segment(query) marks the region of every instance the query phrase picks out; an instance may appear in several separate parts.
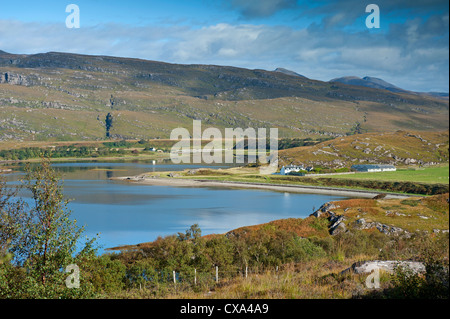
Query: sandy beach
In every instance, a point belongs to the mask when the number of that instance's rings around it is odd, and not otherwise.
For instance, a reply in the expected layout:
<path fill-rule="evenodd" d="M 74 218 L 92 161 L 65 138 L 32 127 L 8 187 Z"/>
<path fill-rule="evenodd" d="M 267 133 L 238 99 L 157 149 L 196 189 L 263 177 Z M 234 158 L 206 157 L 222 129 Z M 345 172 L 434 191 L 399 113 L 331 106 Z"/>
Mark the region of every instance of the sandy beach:
<path fill-rule="evenodd" d="M 260 189 L 281 192 L 315 194 L 323 194 L 349 197 L 368 198 L 372 198 L 382 193 L 381 192 L 325 187 L 321 187 L 301 185 L 287 185 L 275 184 L 253 183 L 245 182 L 219 181 L 196 179 L 166 178 L 148 178 L 141 175 L 136 176 L 110 178 L 113 180 L 117 180 L 148 185 L 180 187 L 224 187 L 244 189 Z M 398 194 L 386 194 L 386 198 L 397 198 L 397 199 L 413 197 L 412 195 Z"/>

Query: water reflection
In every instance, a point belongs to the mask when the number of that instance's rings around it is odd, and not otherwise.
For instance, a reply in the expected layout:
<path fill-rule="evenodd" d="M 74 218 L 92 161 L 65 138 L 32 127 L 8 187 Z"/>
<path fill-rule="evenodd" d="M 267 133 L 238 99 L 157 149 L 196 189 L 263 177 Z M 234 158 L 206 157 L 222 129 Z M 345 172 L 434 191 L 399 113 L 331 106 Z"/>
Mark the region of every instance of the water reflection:
<path fill-rule="evenodd" d="M 263 223 L 278 219 L 295 217 L 300 218 L 308 216 L 314 207 L 319 207 L 325 202 L 343 198 L 335 196 L 287 193 L 262 190 L 251 190 L 224 188 L 204 188 L 152 186 L 113 181 L 109 180 L 110 177 L 134 175 L 150 171 L 168 171 L 200 168 L 195 165 L 183 165 L 153 164 L 148 162 L 126 163 L 56 163 L 51 165 L 63 176 L 65 196 L 74 200 L 68 206 L 80 226 L 85 225 L 88 238 L 101 233 L 99 241 L 104 247 L 108 247 L 152 241 L 158 237 L 185 231 L 193 224 L 199 224 L 204 234 L 223 233 L 239 227 Z M 15 168 L 16 172 L 5 176 L 11 185 L 17 184 L 18 179 L 23 177 L 22 166 Z M 29 194 L 23 193 L 29 202 Z"/>

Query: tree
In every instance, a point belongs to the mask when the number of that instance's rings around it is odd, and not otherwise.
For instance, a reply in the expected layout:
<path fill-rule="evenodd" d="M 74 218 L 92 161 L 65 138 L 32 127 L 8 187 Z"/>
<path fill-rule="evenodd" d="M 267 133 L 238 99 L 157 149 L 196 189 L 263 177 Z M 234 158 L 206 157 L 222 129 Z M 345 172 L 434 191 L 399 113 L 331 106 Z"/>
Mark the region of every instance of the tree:
<path fill-rule="evenodd" d="M 106 137 L 109 138 L 110 136 L 110 129 L 112 128 L 113 124 L 113 117 L 111 113 L 108 113 L 105 120 L 106 132 Z"/>
<path fill-rule="evenodd" d="M 28 223 L 28 216 L 22 214 L 27 204 L 21 199 L 16 199 L 18 193 L 17 189 L 8 188 L 3 180 L 0 180 L 0 259 L 0 263 L 5 262 L 13 256 L 11 254 L 8 249 L 14 244 L 18 244 L 18 239 L 24 238 L 24 232 Z"/>
<path fill-rule="evenodd" d="M 87 240 L 83 245 L 79 240 L 84 231 L 84 227 L 79 228 L 76 224 L 76 220 L 70 218 L 71 213 L 67 207 L 68 201 L 64 198 L 59 179 L 55 171 L 51 168 L 49 159 L 43 158 L 41 164 L 32 170 L 28 165 L 24 188 L 31 192 L 32 203 L 31 208 L 15 205 L 20 209 L 1 209 L 0 228 L 5 231 L 1 244 L 6 247 L 6 252 L 13 255 L 11 262 L 5 263 L 1 274 L 10 282 L 0 295 L 5 293 L 7 297 L 26 298 L 70 298 L 90 295 L 92 288 L 87 282 L 78 289 L 69 289 L 65 284 L 65 280 L 68 276 L 65 270 L 68 265 L 76 264 L 80 268 L 96 255 L 95 239 Z"/>

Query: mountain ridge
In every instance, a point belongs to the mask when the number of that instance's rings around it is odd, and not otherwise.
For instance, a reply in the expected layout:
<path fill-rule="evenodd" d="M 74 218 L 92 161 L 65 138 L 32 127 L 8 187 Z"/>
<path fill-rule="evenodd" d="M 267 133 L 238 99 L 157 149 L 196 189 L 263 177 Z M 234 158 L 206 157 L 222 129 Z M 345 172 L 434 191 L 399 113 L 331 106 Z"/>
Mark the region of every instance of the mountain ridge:
<path fill-rule="evenodd" d="M 391 83 L 387 82 L 382 79 L 374 77 L 368 76 L 361 78 L 357 76 L 342 76 L 344 77 L 335 78 L 329 81 L 331 83 L 336 83 L 336 82 L 344 84 L 360 86 L 387 90 L 392 92 L 424 95 L 428 95 L 440 98 L 444 98 L 444 99 L 449 97 L 449 92 L 421 92 L 406 90 L 398 87 Z"/>
<path fill-rule="evenodd" d="M 109 112 L 114 117 L 114 123 L 111 133 L 114 138 L 167 138 L 174 127 L 191 127 L 194 119 L 201 120 L 207 125 L 222 129 L 233 127 L 278 127 L 281 137 L 305 137 L 342 136 L 361 131 L 379 131 L 411 128 L 419 131 L 442 130 L 448 129 L 448 102 L 435 97 L 334 83 L 325 82 L 278 72 L 258 69 L 252 70 L 238 67 L 194 64 L 187 65 L 120 57 L 88 55 L 54 52 L 28 55 L 1 53 L 0 58 L 0 140 L 84 140 L 104 138 L 105 128 L 104 119 Z"/>
<path fill-rule="evenodd" d="M 274 72 L 278 72 L 283 73 L 289 75 L 295 76 L 303 78 L 308 78 L 296 72 L 283 68 L 279 67 L 274 70 Z"/>

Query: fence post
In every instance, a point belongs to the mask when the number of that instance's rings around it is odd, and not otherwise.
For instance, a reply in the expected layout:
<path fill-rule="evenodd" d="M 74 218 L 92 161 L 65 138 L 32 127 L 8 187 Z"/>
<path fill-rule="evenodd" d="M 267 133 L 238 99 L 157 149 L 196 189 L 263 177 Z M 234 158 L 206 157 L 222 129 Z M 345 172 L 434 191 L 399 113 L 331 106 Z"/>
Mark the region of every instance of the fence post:
<path fill-rule="evenodd" d="M 216 282 L 217 284 L 219 279 L 218 278 L 218 266 L 216 266 Z"/>
<path fill-rule="evenodd" d="M 249 277 L 248 276 L 248 266 L 246 266 L 245 271 L 245 278 Z"/>
<path fill-rule="evenodd" d="M 197 273 L 195 268 L 194 270 L 194 285 L 198 284 L 197 283 L 196 273 Z"/>
<path fill-rule="evenodd" d="M 174 270 L 173 272 L 173 281 L 175 285 L 176 283 L 176 274 Z"/>

